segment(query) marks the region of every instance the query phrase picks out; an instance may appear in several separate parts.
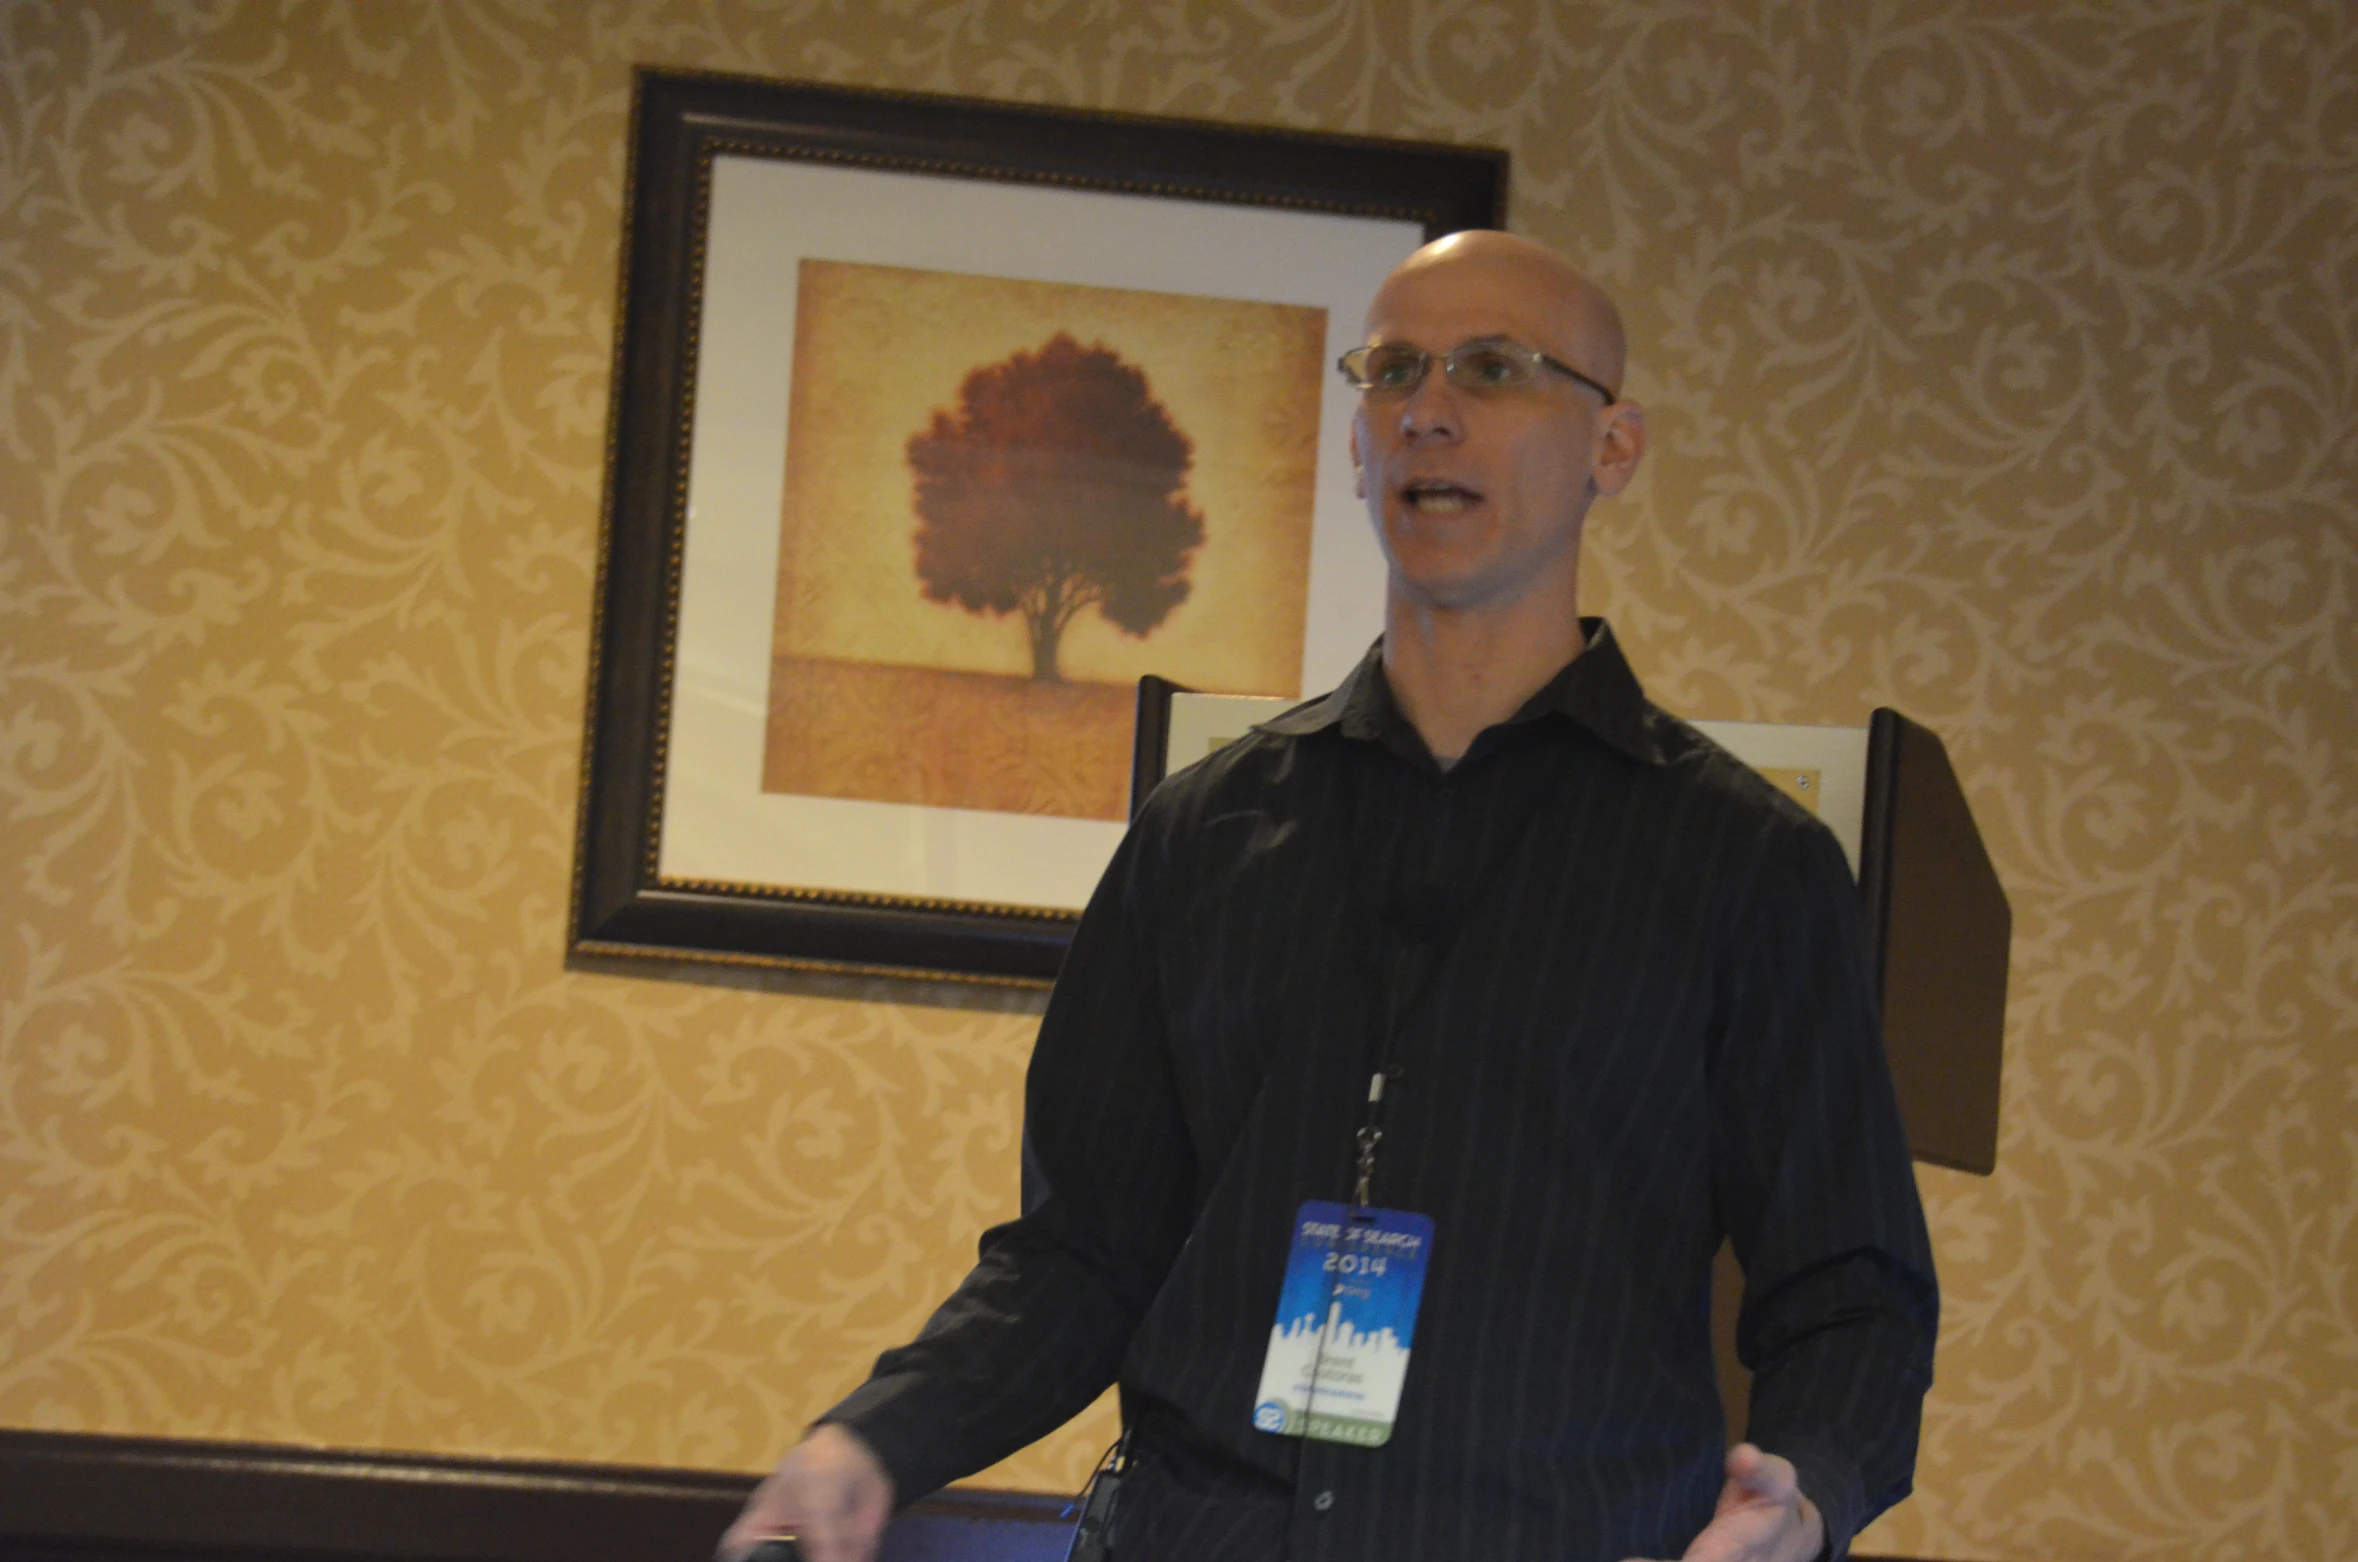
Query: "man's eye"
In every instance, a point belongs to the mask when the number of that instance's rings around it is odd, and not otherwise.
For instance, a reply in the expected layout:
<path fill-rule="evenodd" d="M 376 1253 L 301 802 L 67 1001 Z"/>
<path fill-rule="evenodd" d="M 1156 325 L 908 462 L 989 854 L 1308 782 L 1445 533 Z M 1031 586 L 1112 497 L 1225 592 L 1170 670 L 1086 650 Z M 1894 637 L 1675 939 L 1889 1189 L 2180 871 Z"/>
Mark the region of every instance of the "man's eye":
<path fill-rule="evenodd" d="M 1367 367 L 1368 376 L 1374 385 L 1384 388 L 1401 388 L 1413 383 L 1418 376 L 1420 362 L 1416 355 L 1399 353 L 1373 355 Z"/>
<path fill-rule="evenodd" d="M 1459 355 L 1459 378 L 1469 385 L 1491 387 L 1512 385 L 1521 379 L 1520 367 L 1510 356 L 1493 349 L 1474 349 Z"/>

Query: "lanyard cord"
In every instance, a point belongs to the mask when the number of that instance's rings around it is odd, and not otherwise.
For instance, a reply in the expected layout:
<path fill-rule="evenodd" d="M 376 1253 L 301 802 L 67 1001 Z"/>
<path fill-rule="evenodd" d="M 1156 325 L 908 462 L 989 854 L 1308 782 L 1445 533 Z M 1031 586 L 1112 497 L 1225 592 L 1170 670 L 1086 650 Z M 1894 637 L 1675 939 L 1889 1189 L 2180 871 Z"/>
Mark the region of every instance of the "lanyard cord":
<path fill-rule="evenodd" d="M 1354 1209 L 1365 1209 L 1372 1204 L 1371 1188 L 1376 1152 L 1383 1138 L 1381 1122 L 1383 1088 L 1386 1076 L 1380 1067 L 1371 1077 L 1366 1120 L 1356 1133 L 1357 1171 L 1353 1205 Z"/>
<path fill-rule="evenodd" d="M 1364 832 L 1368 792 L 1386 779 L 1382 761 L 1365 768 L 1349 791 L 1348 823 L 1353 883 L 1365 912 L 1369 935 L 1360 943 L 1364 983 L 1369 1005 L 1373 1064 L 1361 1124 L 1354 1137 L 1353 1209 L 1362 1210 L 1372 1205 L 1372 1182 L 1377 1152 L 1384 1139 L 1388 1084 L 1400 1076 L 1399 1051 L 1405 1019 L 1434 991 L 1437 978 L 1467 920 L 1517 851 L 1525 846 L 1547 804 L 1544 798 L 1534 799 L 1521 820 L 1501 832 L 1463 896 L 1436 889 L 1424 905 L 1410 905 L 1407 915 L 1392 909 L 1393 899 L 1374 878 L 1373 852 Z M 1430 950 L 1422 974 L 1396 1004 L 1388 1001 L 1398 963 L 1379 958 L 1400 922 L 1413 922 L 1407 939 Z"/>
<path fill-rule="evenodd" d="M 1349 832 L 1353 881 L 1368 927 L 1359 947 L 1364 990 L 1367 995 L 1372 1064 L 1361 1122 L 1354 1136 L 1353 1208 L 1360 1211 L 1372 1205 L 1372 1183 L 1377 1151 L 1384 1137 L 1386 1083 L 1399 1069 L 1398 1055 L 1404 1016 L 1429 990 L 1435 970 L 1453 942 L 1456 930 L 1448 916 L 1433 914 L 1439 898 L 1422 908 L 1423 940 L 1435 946 L 1421 980 L 1396 1003 L 1391 1000 L 1399 962 L 1381 958 L 1395 934 L 1393 924 L 1403 919 L 1389 910 L 1388 886 L 1374 881 L 1374 844 L 1366 839 L 1367 793 L 1387 780 L 1382 761 L 1364 770 L 1350 791 Z"/>

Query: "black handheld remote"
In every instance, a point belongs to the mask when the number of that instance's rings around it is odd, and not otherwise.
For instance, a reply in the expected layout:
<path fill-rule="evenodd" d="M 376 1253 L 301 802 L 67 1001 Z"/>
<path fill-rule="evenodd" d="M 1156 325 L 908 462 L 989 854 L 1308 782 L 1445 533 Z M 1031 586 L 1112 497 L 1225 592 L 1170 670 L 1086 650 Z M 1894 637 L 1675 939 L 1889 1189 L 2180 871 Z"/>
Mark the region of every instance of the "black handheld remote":
<path fill-rule="evenodd" d="M 804 1562 L 803 1553 L 794 1538 L 780 1536 L 763 1540 L 746 1555 L 744 1562 Z"/>
<path fill-rule="evenodd" d="M 1122 1478 L 1118 1472 L 1101 1468 L 1084 1494 L 1081 1516 L 1067 1554 L 1066 1562 L 1109 1562 L 1111 1555 L 1111 1519 Z"/>

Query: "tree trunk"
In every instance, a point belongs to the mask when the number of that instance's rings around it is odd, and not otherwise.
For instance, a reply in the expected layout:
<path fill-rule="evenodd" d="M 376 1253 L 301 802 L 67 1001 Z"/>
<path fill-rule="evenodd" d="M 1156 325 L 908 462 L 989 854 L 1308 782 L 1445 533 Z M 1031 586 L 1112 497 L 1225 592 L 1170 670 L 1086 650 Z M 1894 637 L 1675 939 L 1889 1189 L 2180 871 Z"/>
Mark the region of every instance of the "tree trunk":
<path fill-rule="evenodd" d="M 1033 662 L 1032 677 L 1036 682 L 1062 682 L 1058 662 L 1058 652 L 1063 626 L 1052 613 L 1026 614 L 1026 622 Z"/>

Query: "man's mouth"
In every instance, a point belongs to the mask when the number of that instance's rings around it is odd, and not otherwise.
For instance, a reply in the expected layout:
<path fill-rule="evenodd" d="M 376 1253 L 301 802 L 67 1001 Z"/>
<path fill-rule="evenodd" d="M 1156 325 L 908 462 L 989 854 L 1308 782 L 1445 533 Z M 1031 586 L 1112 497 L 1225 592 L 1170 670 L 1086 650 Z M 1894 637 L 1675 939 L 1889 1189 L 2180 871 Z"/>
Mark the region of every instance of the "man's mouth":
<path fill-rule="evenodd" d="M 1417 480 L 1404 485 L 1401 496 L 1410 509 L 1423 514 L 1446 514 L 1459 512 L 1479 502 L 1482 496 L 1477 491 L 1446 480 Z"/>

